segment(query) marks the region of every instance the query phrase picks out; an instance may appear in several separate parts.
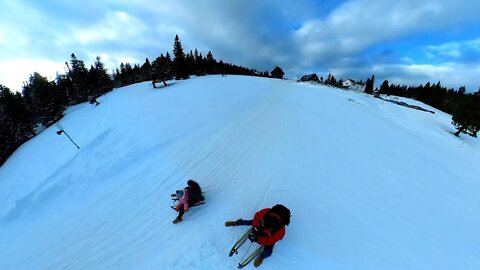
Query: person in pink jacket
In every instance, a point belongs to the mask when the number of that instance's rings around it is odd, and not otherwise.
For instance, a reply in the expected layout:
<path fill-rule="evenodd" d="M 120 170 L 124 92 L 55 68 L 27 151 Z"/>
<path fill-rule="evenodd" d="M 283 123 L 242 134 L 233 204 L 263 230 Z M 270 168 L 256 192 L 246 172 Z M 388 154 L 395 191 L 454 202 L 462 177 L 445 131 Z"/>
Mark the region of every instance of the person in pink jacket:
<path fill-rule="evenodd" d="M 188 186 L 183 189 L 176 192 L 176 196 L 178 199 L 178 203 L 174 209 L 179 213 L 177 217 L 172 223 L 176 224 L 181 221 L 183 216 L 186 211 L 188 211 L 189 207 L 194 205 L 205 200 L 202 194 L 202 191 L 198 183 L 191 179 L 186 182 Z"/>

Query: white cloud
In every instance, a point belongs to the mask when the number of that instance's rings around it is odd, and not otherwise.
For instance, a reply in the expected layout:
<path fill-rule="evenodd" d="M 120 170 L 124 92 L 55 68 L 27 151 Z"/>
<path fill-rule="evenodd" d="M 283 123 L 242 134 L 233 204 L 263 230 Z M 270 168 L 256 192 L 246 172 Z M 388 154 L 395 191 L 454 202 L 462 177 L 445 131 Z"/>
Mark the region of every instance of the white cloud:
<path fill-rule="evenodd" d="M 88 63 L 93 63 L 98 55 L 100 57 L 102 62 L 109 73 L 113 73 L 117 67 L 119 69 L 121 63 L 139 64 L 143 64 L 146 58 L 142 55 L 139 55 L 135 53 L 129 52 L 116 52 L 114 53 L 103 53 L 99 54 L 95 53 L 87 53 L 88 59 Z"/>
<path fill-rule="evenodd" d="M 414 59 L 413 59 L 409 57 L 402 57 L 401 60 L 403 63 L 412 64 L 415 62 Z"/>
<path fill-rule="evenodd" d="M 285 70 L 314 70 L 318 67 L 343 73 L 350 77 L 349 70 L 364 70 L 364 75 L 372 72 L 366 66 L 373 65 L 377 59 L 367 59 L 367 63 L 363 62 L 367 50 L 384 42 L 393 42 L 425 32 L 455 32 L 466 23 L 479 23 L 477 12 L 480 8 L 480 1 L 412 0 L 346 0 L 339 4 L 329 1 L 306 0 L 288 1 L 262 0 L 251 2 L 240 0 L 211 0 L 207 1 L 187 0 L 182 1 L 166 0 L 160 3 L 156 0 L 108 0 L 102 1 L 86 0 L 81 2 L 69 1 L 44 0 L 41 4 L 34 2 L 2 1 L 0 9 L 7 11 L 0 18 L 0 61 L 10 61 L 15 58 L 23 59 L 44 57 L 65 62 L 72 51 L 87 64 L 92 63 L 96 55 L 101 55 L 106 67 L 110 69 L 118 66 L 120 62 L 142 63 L 146 57 L 151 59 L 172 49 L 174 35 L 178 33 L 186 50 L 198 48 L 204 55 L 210 50 L 217 59 L 261 70 L 270 70 L 277 64 Z M 431 56 L 428 62 L 437 63 L 440 55 L 452 59 L 461 57 L 467 45 L 471 49 L 480 47 L 480 39 L 472 40 L 455 50 L 453 45 L 442 47 L 431 47 L 422 52 Z M 389 58 L 389 63 L 396 61 L 409 64 L 419 63 L 415 55 L 395 51 L 396 55 Z M 0 79 L 19 76 L 2 74 Z M 20 81 L 28 79 L 27 74 Z M 5 69 L 0 72 L 13 72 Z"/>
<path fill-rule="evenodd" d="M 413 74 L 423 74 L 429 77 L 438 79 L 439 80 L 446 77 L 447 76 L 451 76 L 454 71 L 459 67 L 452 64 L 441 65 L 419 64 L 411 64 L 413 65 L 404 66 L 405 70 L 410 73 Z"/>
<path fill-rule="evenodd" d="M 470 52 L 475 51 L 480 54 L 480 37 L 472 40 L 465 40 L 452 42 L 448 42 L 443 44 L 426 46 L 425 50 L 427 55 L 434 58 L 438 55 L 441 56 L 445 56 L 453 58 L 459 58 L 463 56 L 466 51 Z"/>
<path fill-rule="evenodd" d="M 29 39 L 25 34 L 20 32 L 13 29 L 7 25 L 1 25 L 0 23 L 0 44 L 1 44 L 7 48 L 9 47 L 13 47 L 14 44 L 15 46 L 16 47 L 22 47 L 29 44 Z M 0 53 L 1 57 L 2 53 Z"/>
<path fill-rule="evenodd" d="M 347 70 L 348 73 L 353 74 L 375 74 L 377 79 L 376 84 L 379 85 L 384 80 L 388 80 L 390 83 L 404 85 L 424 85 L 428 82 L 433 83 L 441 82 L 442 86 L 457 89 L 461 86 L 466 86 L 470 92 L 477 91 L 480 86 L 480 82 L 478 80 L 478 74 L 480 74 L 480 63 L 475 66 L 454 63 L 445 63 L 436 65 L 428 64 L 405 64 L 379 65 L 365 68 L 364 70 Z"/>
<path fill-rule="evenodd" d="M 15 60 L 0 61 L 0 84 L 7 86 L 10 90 L 15 91 L 22 91 L 23 82 L 28 81 L 29 76 L 35 72 L 37 72 L 46 77 L 50 80 L 54 80 L 57 72 L 64 73 L 64 65 L 65 64 L 48 60 L 13 59 Z"/>
<path fill-rule="evenodd" d="M 411 0 L 397 1 L 362 0 L 352 0 L 340 5 L 325 18 L 319 18 L 305 22 L 293 35 L 304 57 L 315 59 L 338 57 L 358 54 L 378 43 L 400 39 L 410 34 L 420 33 L 424 31 L 438 31 L 445 30 L 445 27 L 454 27 L 461 23 L 476 20 L 477 13 L 472 10 L 480 10 L 480 1 L 469 3 L 436 0 L 422 1 Z"/>
<path fill-rule="evenodd" d="M 125 42 L 140 42 L 146 38 L 146 34 L 147 28 L 143 21 L 125 12 L 119 11 L 112 11 L 107 13 L 105 18 L 102 22 L 85 29 L 77 27 L 72 27 L 73 29 L 72 38 L 82 44 L 108 41 Z"/>
<path fill-rule="evenodd" d="M 427 77 L 431 83 L 439 81 L 444 85 L 453 88 L 458 89 L 459 86 L 465 85 L 471 91 L 476 91 L 480 87 L 478 79 L 478 74 L 480 74 L 480 64 L 475 65 L 477 66 L 466 65 L 455 63 L 444 63 L 440 65 L 411 65 L 405 67 L 405 71 L 413 75 L 418 74 L 422 74 Z M 426 82 L 422 82 L 423 84 Z"/>

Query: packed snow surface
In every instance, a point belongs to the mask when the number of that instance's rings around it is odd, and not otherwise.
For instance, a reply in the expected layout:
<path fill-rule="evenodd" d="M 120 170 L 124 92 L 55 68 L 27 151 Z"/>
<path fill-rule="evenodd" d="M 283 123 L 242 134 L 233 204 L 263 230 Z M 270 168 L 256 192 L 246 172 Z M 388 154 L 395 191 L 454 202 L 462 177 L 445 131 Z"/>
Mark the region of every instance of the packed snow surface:
<path fill-rule="evenodd" d="M 167 88 L 153 89 L 149 81 L 118 89 L 98 99 L 101 105 L 81 104 L 68 109 L 65 116 L 59 123 L 79 146 L 79 151 L 64 135 L 56 135 L 57 126 L 52 126 L 22 146 L 0 169 L 0 269 L 235 269 L 249 245 L 244 246 L 238 255 L 228 258 L 229 249 L 247 227 L 223 227 L 226 220 L 249 219 L 260 209 L 280 203 L 290 208 L 292 215 L 285 238 L 276 244 L 273 255 L 261 264 L 261 269 L 335 269 L 403 270 L 480 269 L 480 140 L 463 135 L 459 138 L 452 135 L 451 116 L 412 100 L 407 102 L 433 110 L 435 114 L 404 107 L 363 94 L 322 86 L 283 80 L 237 76 L 207 76 L 172 82 Z M 187 179 L 196 179 L 204 189 L 206 204 L 190 209 L 179 224 L 171 224 L 177 213 L 171 209 L 170 194 L 185 187 Z"/>

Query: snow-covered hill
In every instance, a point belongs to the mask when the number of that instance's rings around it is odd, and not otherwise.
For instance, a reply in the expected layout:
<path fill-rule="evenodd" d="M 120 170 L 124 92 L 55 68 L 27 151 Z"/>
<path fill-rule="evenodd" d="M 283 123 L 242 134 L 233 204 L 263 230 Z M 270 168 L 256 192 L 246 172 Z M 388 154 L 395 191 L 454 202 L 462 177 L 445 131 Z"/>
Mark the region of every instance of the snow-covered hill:
<path fill-rule="evenodd" d="M 69 109 L 60 123 L 81 148 L 77 150 L 64 135 L 58 136 L 54 125 L 22 146 L 0 169 L 0 269 L 235 269 L 244 249 L 236 257 L 228 258 L 229 248 L 246 228 L 224 228 L 224 220 L 252 217 L 255 211 L 281 202 L 292 210 L 292 221 L 283 240 L 276 245 L 272 257 L 265 260 L 262 269 L 403 269 L 480 269 L 480 198 L 480 140 L 465 136 L 455 138 L 449 116 L 425 105 L 433 114 L 403 107 L 367 95 L 290 81 L 238 76 L 207 76 L 172 82 L 168 88 L 155 89 L 147 82 L 118 89 L 99 99 L 100 105 L 81 104 Z M 188 211 L 180 224 L 171 224 L 176 214 L 170 207 L 170 193 L 184 187 L 189 178 L 197 180 L 205 190 L 206 204 Z"/>

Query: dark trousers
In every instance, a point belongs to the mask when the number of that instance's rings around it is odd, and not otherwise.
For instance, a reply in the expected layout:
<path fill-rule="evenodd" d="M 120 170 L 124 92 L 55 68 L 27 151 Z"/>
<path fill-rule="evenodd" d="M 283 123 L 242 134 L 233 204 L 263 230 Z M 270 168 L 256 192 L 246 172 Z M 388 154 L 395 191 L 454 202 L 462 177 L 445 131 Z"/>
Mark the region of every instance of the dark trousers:
<path fill-rule="evenodd" d="M 183 216 L 185 212 L 184 205 L 182 204 L 179 210 L 179 215 L 178 213 L 177 219 L 181 219 Z"/>
<path fill-rule="evenodd" d="M 267 245 L 269 246 L 264 245 L 264 248 L 261 254 L 261 257 L 265 259 L 271 256 L 273 252 L 274 244 L 272 245 Z M 253 226 L 253 220 L 246 220 L 240 219 L 236 221 L 236 225 Z"/>
<path fill-rule="evenodd" d="M 183 203 L 179 210 L 179 215 L 178 213 L 177 219 L 178 219 L 182 218 L 185 212 L 185 209 Z M 192 206 L 199 202 L 198 200 L 193 199 L 189 199 L 188 202 L 190 206 Z"/>

